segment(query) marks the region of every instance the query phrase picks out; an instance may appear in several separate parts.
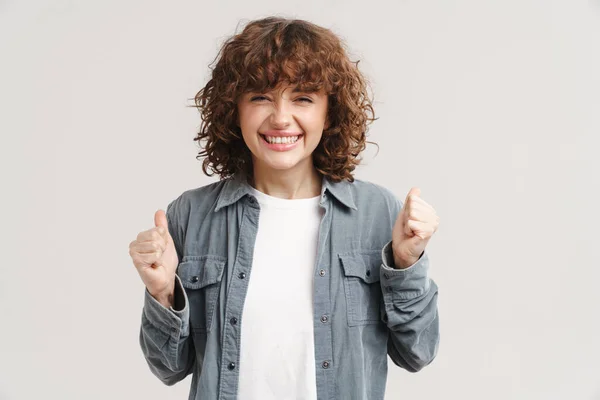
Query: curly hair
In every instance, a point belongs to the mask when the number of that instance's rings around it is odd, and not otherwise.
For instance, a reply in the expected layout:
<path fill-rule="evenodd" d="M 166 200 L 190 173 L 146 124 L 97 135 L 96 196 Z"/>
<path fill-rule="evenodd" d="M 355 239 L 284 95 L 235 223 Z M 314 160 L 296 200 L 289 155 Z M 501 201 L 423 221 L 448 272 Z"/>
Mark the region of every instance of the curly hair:
<path fill-rule="evenodd" d="M 321 174 L 336 182 L 343 180 L 355 181 L 351 173 L 362 159 L 358 156 L 366 147 L 367 125 L 376 120 L 372 103 L 369 97 L 367 80 L 358 69 L 359 61 L 353 62 L 348 58 L 344 43 L 330 30 L 306 21 L 273 16 L 249 22 L 242 31 L 226 40 L 211 65 L 212 77 L 208 82 L 195 96 L 195 107 L 200 111 L 202 122 L 194 141 L 207 141 L 196 158 L 206 157 L 202 164 L 203 173 L 211 177 L 215 172 L 223 179 L 240 172 L 252 176 L 252 159 L 237 123 L 237 101 L 242 94 L 250 91 L 261 93 L 278 87 L 283 83 L 294 85 L 306 92 L 315 92 L 324 89 L 328 96 L 328 116 L 330 123 L 312 154 L 314 167 Z"/>

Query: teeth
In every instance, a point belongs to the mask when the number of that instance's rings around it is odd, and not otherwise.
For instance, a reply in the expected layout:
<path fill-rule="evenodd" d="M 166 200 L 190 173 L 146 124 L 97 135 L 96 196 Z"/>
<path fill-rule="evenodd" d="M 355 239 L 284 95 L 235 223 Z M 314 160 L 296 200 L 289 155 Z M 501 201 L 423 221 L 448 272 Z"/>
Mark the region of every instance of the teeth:
<path fill-rule="evenodd" d="M 267 142 L 274 144 L 288 144 L 296 142 L 298 140 L 299 136 L 281 137 L 264 136 L 266 137 Z"/>

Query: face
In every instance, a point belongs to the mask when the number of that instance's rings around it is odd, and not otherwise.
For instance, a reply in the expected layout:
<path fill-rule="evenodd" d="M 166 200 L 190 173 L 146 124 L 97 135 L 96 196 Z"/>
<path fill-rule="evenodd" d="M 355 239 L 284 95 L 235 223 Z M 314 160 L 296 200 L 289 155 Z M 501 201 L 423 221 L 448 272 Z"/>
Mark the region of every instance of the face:
<path fill-rule="evenodd" d="M 323 130 L 327 128 L 327 121 L 328 99 L 323 89 L 319 92 L 308 93 L 296 91 L 293 86 L 284 86 L 265 93 L 258 93 L 252 92 L 243 94 L 238 101 L 238 124 L 241 128 L 243 139 L 251 152 L 255 169 L 260 168 L 266 170 L 287 170 L 296 169 L 309 171 L 313 168 L 312 159 L 312 154 L 321 139 Z"/>

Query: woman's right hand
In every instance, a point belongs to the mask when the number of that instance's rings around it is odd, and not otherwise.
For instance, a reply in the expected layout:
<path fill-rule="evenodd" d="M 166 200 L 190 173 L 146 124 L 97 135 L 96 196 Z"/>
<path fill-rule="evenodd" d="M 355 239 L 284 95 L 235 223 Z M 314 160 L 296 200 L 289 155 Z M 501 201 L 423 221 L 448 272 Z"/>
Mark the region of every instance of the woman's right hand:
<path fill-rule="evenodd" d="M 138 272 L 141 278 L 151 295 L 166 307 L 173 306 L 173 298 L 175 283 L 175 273 L 179 262 L 173 240 L 168 230 L 168 222 L 164 210 L 159 210 L 154 214 L 155 227 L 139 233 L 136 239 L 129 244 L 129 253 Z"/>

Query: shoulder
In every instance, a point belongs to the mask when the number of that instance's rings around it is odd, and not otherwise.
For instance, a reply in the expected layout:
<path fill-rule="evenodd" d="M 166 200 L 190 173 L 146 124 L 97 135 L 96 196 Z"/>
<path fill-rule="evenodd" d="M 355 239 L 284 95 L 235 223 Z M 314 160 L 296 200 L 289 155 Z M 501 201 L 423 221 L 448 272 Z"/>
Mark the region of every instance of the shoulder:
<path fill-rule="evenodd" d="M 216 182 L 211 183 L 195 188 L 184 191 L 169 203 L 166 211 L 167 215 L 175 217 L 184 215 L 188 217 L 191 211 L 209 210 L 213 208 L 226 181 L 224 179 Z"/>
<path fill-rule="evenodd" d="M 403 203 L 397 195 L 391 190 L 379 184 L 361 179 L 355 179 L 350 185 L 355 202 L 359 208 L 362 207 L 386 207 L 391 215 L 395 217 L 402 207 Z"/>

